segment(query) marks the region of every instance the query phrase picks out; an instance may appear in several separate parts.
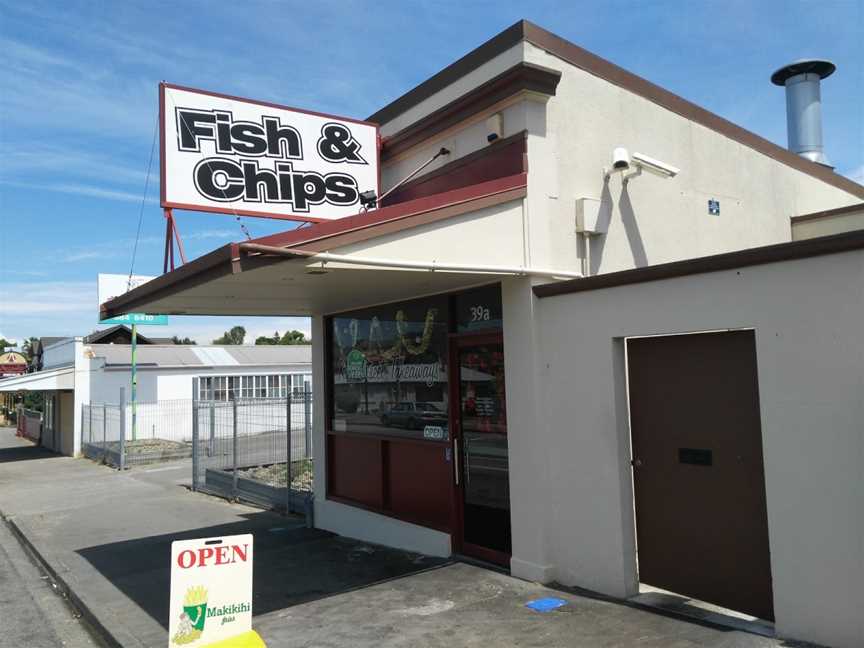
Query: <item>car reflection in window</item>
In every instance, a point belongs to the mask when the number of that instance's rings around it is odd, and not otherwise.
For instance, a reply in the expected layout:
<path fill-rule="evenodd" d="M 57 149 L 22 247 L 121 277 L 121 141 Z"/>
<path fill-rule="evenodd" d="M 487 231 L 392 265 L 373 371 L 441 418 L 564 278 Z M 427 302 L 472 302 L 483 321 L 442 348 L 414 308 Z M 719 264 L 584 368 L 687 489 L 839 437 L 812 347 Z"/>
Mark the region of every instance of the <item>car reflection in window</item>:
<path fill-rule="evenodd" d="M 382 424 L 388 427 L 399 427 L 414 430 L 421 430 L 428 426 L 446 426 L 448 421 L 446 413 L 436 403 L 422 402 L 401 402 L 395 404 L 388 410 L 381 414 L 380 419 Z"/>

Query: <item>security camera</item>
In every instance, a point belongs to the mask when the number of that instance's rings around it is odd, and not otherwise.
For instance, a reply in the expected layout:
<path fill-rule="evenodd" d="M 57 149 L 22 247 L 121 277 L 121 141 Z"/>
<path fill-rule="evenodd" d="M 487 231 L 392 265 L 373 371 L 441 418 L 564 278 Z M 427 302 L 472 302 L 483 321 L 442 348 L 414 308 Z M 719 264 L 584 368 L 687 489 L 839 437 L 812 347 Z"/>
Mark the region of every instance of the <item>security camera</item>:
<path fill-rule="evenodd" d="M 626 148 L 622 147 L 617 147 L 613 150 L 612 159 L 612 167 L 613 171 L 626 171 L 630 166 L 630 156 Z"/>
<path fill-rule="evenodd" d="M 675 177 L 681 170 L 669 164 L 634 151 L 632 155 L 632 161 L 637 167 L 642 168 L 656 175 L 666 178 Z"/>

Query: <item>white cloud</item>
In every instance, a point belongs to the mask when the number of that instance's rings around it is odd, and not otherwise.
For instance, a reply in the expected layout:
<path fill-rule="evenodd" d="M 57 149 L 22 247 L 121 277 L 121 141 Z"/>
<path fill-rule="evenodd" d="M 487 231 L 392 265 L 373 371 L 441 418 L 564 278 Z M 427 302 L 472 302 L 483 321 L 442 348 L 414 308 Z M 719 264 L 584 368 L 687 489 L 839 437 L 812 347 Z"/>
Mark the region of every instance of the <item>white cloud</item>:
<path fill-rule="evenodd" d="M 95 282 L 71 281 L 60 281 L 56 282 L 6 282 L 0 288 L 0 314 L 5 322 L 16 317 L 38 314 L 88 312 L 96 313 L 96 300 Z"/>
<path fill-rule="evenodd" d="M 25 179 L 35 174 L 44 174 L 50 172 L 60 172 L 66 177 L 73 176 L 96 178 L 103 182 L 113 182 L 127 184 L 133 184 L 142 191 L 147 178 L 146 167 L 146 160 L 142 160 L 142 168 L 138 170 L 125 165 L 116 159 L 63 147 L 39 145 L 31 147 L 24 149 L 8 150 L 0 161 L 6 180 Z M 157 165 L 154 163 L 149 182 L 151 191 L 159 185 Z"/>
<path fill-rule="evenodd" d="M 76 183 L 42 184 L 2 180 L 0 184 L 16 187 L 77 195 L 119 201 L 141 203 L 143 194 L 136 194 L 131 192 L 108 189 L 96 186 Z M 155 191 L 149 190 L 146 204 L 158 204 L 158 200 L 154 196 Z"/>

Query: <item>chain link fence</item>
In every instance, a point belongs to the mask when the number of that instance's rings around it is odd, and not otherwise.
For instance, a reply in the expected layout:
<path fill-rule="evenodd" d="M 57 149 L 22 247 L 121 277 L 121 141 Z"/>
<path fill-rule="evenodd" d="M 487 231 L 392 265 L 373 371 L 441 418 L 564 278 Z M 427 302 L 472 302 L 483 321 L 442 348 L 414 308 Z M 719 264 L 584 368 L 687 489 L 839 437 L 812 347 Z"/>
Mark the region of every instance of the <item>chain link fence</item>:
<path fill-rule="evenodd" d="M 272 508 L 308 514 L 311 503 L 313 460 L 311 436 L 312 410 L 312 394 L 308 391 L 297 391 L 284 398 L 265 399 L 261 398 L 226 401 L 195 401 L 193 408 L 193 488 L 232 499 L 241 499 Z"/>

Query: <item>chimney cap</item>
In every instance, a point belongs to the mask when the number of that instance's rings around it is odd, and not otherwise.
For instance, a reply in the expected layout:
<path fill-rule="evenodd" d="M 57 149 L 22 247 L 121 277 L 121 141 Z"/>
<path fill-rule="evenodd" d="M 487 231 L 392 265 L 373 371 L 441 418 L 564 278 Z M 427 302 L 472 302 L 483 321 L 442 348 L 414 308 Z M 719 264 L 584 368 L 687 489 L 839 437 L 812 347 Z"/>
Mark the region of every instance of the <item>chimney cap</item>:
<path fill-rule="evenodd" d="M 771 79 L 772 83 L 779 86 L 785 86 L 786 81 L 790 78 L 805 73 L 814 73 L 819 75 L 821 79 L 828 77 L 835 71 L 836 67 L 831 61 L 819 59 L 801 59 L 785 66 L 779 69 L 772 74 Z"/>

